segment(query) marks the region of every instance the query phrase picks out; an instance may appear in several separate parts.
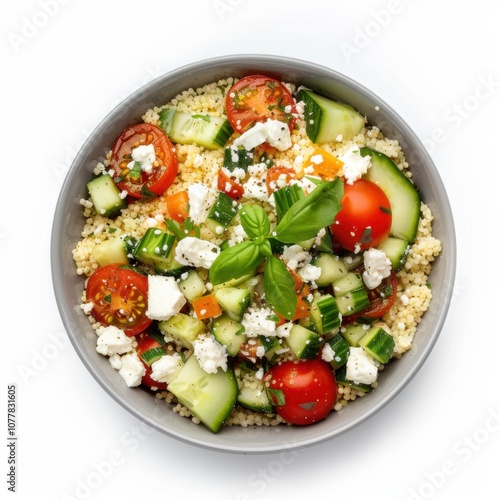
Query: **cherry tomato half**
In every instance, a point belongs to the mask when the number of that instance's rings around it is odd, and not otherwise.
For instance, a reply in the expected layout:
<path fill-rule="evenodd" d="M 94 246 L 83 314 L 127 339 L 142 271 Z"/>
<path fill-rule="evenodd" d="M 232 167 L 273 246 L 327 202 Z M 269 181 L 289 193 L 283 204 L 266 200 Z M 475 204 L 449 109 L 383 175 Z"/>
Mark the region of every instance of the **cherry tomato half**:
<path fill-rule="evenodd" d="M 86 290 L 86 296 L 87 302 L 93 302 L 91 313 L 94 318 L 104 325 L 113 325 L 123 330 L 127 335 L 132 336 L 141 332 L 151 323 L 151 319 L 146 316 L 148 289 L 148 278 L 130 269 L 121 268 L 116 265 L 108 265 L 97 269 L 88 280 Z"/>
<path fill-rule="evenodd" d="M 235 131 L 242 133 L 248 129 L 257 122 L 264 122 L 268 119 L 274 119 L 287 123 L 291 131 L 294 127 L 295 119 L 293 115 L 295 111 L 295 105 L 293 97 L 286 87 L 278 80 L 262 75 L 250 75 L 239 80 L 229 91 L 226 98 L 226 114 L 231 125 Z"/>
<path fill-rule="evenodd" d="M 167 384 L 163 382 L 158 382 L 151 378 L 152 368 L 144 361 L 142 356 L 145 352 L 149 350 L 158 348 L 163 349 L 163 347 L 153 338 L 147 335 L 146 335 L 138 340 L 138 345 L 136 346 L 136 350 L 137 354 L 141 360 L 146 370 L 146 374 L 142 378 L 141 383 L 146 386 L 150 388 L 155 388 L 159 390 L 163 390 L 167 388 Z"/>
<path fill-rule="evenodd" d="M 341 200 L 342 207 L 336 216 L 335 221 L 331 226 L 332 233 L 338 243 L 348 250 L 355 251 L 358 244 L 361 251 L 379 245 L 388 235 L 391 227 L 392 219 L 390 202 L 381 188 L 374 183 L 365 179 L 360 179 L 351 184 L 344 183 L 344 194 Z"/>
<path fill-rule="evenodd" d="M 266 180 L 266 184 L 269 195 L 270 195 L 276 190 L 288 184 L 290 180 L 296 178 L 296 173 L 294 169 L 290 167 L 278 166 L 274 166 L 267 169 Z"/>
<path fill-rule="evenodd" d="M 115 171 L 114 179 L 119 188 L 128 192 L 131 197 L 140 198 L 145 196 L 162 195 L 175 179 L 178 169 L 178 162 L 173 145 L 162 129 L 152 125 L 143 123 L 130 127 L 123 131 L 114 144 L 111 159 L 111 169 Z M 139 146 L 145 146 L 150 144 L 154 146 L 156 160 L 153 164 L 151 170 L 131 167 L 133 149 Z"/>
<path fill-rule="evenodd" d="M 232 179 L 220 168 L 218 175 L 218 190 L 223 192 L 236 201 L 240 199 L 244 194 L 244 187 L 236 182 Z"/>
<path fill-rule="evenodd" d="M 285 420 L 296 425 L 308 425 L 324 419 L 332 409 L 337 397 L 337 386 L 334 374 L 329 364 L 321 359 L 314 360 L 288 361 L 275 365 L 266 373 L 264 380 L 269 381 L 268 393 L 275 407 L 276 412 Z"/>

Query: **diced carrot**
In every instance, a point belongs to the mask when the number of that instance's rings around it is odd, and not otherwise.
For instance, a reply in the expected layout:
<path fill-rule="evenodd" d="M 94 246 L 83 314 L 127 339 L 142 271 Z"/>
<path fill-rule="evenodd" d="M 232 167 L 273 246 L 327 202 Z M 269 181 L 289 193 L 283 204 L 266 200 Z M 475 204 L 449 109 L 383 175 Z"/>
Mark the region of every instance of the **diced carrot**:
<path fill-rule="evenodd" d="M 304 162 L 304 170 L 312 166 L 313 174 L 320 177 L 325 180 L 334 180 L 338 175 L 344 163 L 338 158 L 321 148 L 316 148 L 312 155 Z"/>
<path fill-rule="evenodd" d="M 193 308 L 198 319 L 205 319 L 218 316 L 222 314 L 222 311 L 216 299 L 214 294 L 209 294 L 194 300 L 192 303 Z"/>
<path fill-rule="evenodd" d="M 189 212 L 188 207 L 189 202 L 188 191 L 180 191 L 166 198 L 167 209 L 169 218 L 178 222 L 181 223 L 189 216 Z"/>

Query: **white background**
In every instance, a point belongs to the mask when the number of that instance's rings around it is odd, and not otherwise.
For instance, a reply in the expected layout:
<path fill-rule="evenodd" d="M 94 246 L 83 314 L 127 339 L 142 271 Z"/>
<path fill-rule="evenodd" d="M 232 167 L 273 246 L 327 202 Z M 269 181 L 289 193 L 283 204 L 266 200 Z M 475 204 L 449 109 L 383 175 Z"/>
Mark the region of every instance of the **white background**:
<path fill-rule="evenodd" d="M 498 260 L 494 244 L 498 226 L 500 64 L 498 54 L 498 9 L 488 0 L 470 2 L 419 0 L 204 0 L 168 1 L 25 0 L 5 3 L 0 21 L 1 81 L 1 177 L 2 195 L 0 229 L 2 337 L 8 346 L 3 350 L 1 396 L 3 412 L 7 413 L 7 384 L 17 383 L 18 402 L 17 499 L 48 499 L 169 498 L 174 491 L 184 497 L 227 500 L 316 497 L 319 492 L 327 498 L 453 499 L 479 495 L 489 487 L 498 492 L 500 425 L 498 294 Z M 437 345 L 422 370 L 388 407 L 352 432 L 329 442 L 288 455 L 242 456 L 206 451 L 177 441 L 145 427 L 112 400 L 89 375 L 66 338 L 53 296 L 49 260 L 49 243 L 54 207 L 65 175 L 78 148 L 90 132 L 119 101 L 151 79 L 187 63 L 215 56 L 240 53 L 261 53 L 293 56 L 334 68 L 365 85 L 394 107 L 418 134 L 433 155 L 452 202 L 458 240 L 458 270 L 452 305 Z M 6 486 L 8 450 L 4 443 L 0 451 L 2 499 Z M 6 436 L 7 423 L 4 415 L 0 435 Z"/>

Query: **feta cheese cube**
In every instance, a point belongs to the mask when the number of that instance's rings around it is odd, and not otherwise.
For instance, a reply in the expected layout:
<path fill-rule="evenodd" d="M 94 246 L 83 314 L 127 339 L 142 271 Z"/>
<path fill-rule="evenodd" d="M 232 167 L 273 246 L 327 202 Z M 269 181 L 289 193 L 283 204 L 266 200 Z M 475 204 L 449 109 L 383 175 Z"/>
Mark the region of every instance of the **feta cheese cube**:
<path fill-rule="evenodd" d="M 324 345 L 321 352 L 321 357 L 324 361 L 329 362 L 333 361 L 335 358 L 335 354 L 330 344 L 328 342 L 324 344 Z"/>
<path fill-rule="evenodd" d="M 190 185 L 188 188 L 189 208 L 189 216 L 194 224 L 202 224 L 206 219 L 211 207 L 215 201 L 215 194 L 212 190 L 202 183 L 198 182 Z"/>
<path fill-rule="evenodd" d="M 271 336 L 275 336 L 276 328 L 276 322 L 268 318 L 273 316 L 274 312 L 268 308 L 255 309 L 249 307 L 247 311 L 244 315 L 241 323 L 245 328 L 245 334 L 249 337 L 256 337 L 260 335 Z"/>
<path fill-rule="evenodd" d="M 267 141 L 272 146 L 281 151 L 284 151 L 292 146 L 292 143 L 289 128 L 287 124 L 281 121 L 269 119 L 265 122 L 258 122 L 252 127 L 235 140 L 233 144 L 235 147 L 242 146 L 248 151 L 262 144 Z"/>
<path fill-rule="evenodd" d="M 369 289 L 373 289 L 377 287 L 381 284 L 382 280 L 390 275 L 392 268 L 391 262 L 383 251 L 371 247 L 369 250 L 365 251 L 363 255 L 365 271 L 364 271 L 362 276 L 365 284 Z"/>
<path fill-rule="evenodd" d="M 353 182 L 361 178 L 371 166 L 371 159 L 368 155 L 364 157 L 361 155 L 359 146 L 355 145 L 340 157 L 340 160 L 344 162 L 341 172 L 341 174 L 345 177 L 347 184 L 353 184 Z"/>
<path fill-rule="evenodd" d="M 150 377 L 157 382 L 170 383 L 182 366 L 182 359 L 178 353 L 174 353 L 173 355 L 165 355 L 160 358 L 151 365 L 152 372 Z"/>
<path fill-rule="evenodd" d="M 107 356 L 111 356 L 115 354 L 123 354 L 131 351 L 133 339 L 127 336 L 124 331 L 114 326 L 110 325 L 102 329 L 102 332 L 97 339 L 96 351 L 101 354 Z"/>
<path fill-rule="evenodd" d="M 227 369 L 227 355 L 225 347 L 220 344 L 211 336 L 203 336 L 193 342 L 193 353 L 202 369 L 208 373 L 217 373 L 217 370 L 220 366 L 225 372 Z"/>
<path fill-rule="evenodd" d="M 194 267 L 201 267 L 206 269 L 210 268 L 212 264 L 220 253 L 220 248 L 216 245 L 208 241 L 193 237 L 187 237 L 179 241 L 175 251 L 175 259 L 181 264 Z"/>
<path fill-rule="evenodd" d="M 140 163 L 143 171 L 147 173 L 151 173 L 153 168 L 153 164 L 156 160 L 155 150 L 153 144 L 146 145 L 140 145 L 132 149 L 131 155 L 133 160 L 128 164 L 128 169 L 133 169 L 136 162 Z"/>
<path fill-rule="evenodd" d="M 146 370 L 142 362 L 139 358 L 135 352 L 133 353 L 124 355 L 121 359 L 121 368 L 119 369 L 119 373 L 125 382 L 128 387 L 135 387 L 141 385 L 142 377 L 146 374 Z"/>
<path fill-rule="evenodd" d="M 366 384 L 371 384 L 377 380 L 378 372 L 375 360 L 368 355 L 362 347 L 350 347 L 348 360 L 346 367 L 346 378 L 352 382 Z"/>
<path fill-rule="evenodd" d="M 186 303 L 186 299 L 180 290 L 176 281 L 173 277 L 154 275 L 148 275 L 148 308 L 146 314 L 150 319 L 161 320 L 167 320 L 179 312 Z"/>

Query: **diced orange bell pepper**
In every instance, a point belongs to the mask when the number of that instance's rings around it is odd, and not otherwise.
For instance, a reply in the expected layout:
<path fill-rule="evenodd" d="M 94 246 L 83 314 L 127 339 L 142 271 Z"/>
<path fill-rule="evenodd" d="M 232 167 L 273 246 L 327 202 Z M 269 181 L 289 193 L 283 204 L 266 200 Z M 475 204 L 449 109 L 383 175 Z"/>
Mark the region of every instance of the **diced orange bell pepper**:
<path fill-rule="evenodd" d="M 181 223 L 189 216 L 189 212 L 188 208 L 189 202 L 188 191 L 180 191 L 168 197 L 165 200 L 167 205 L 167 209 L 169 218 L 178 222 Z"/>
<path fill-rule="evenodd" d="M 303 166 L 306 174 L 309 167 L 312 167 L 313 171 L 313 175 L 318 176 L 325 180 L 330 181 L 335 179 L 338 175 L 344 163 L 338 158 L 321 148 L 316 148 L 312 155 L 308 157 Z"/>
<path fill-rule="evenodd" d="M 197 299 L 193 300 L 192 305 L 197 318 L 200 319 L 205 319 L 218 316 L 222 314 L 222 311 L 216 299 L 214 294 L 210 294 L 201 297 Z"/>

